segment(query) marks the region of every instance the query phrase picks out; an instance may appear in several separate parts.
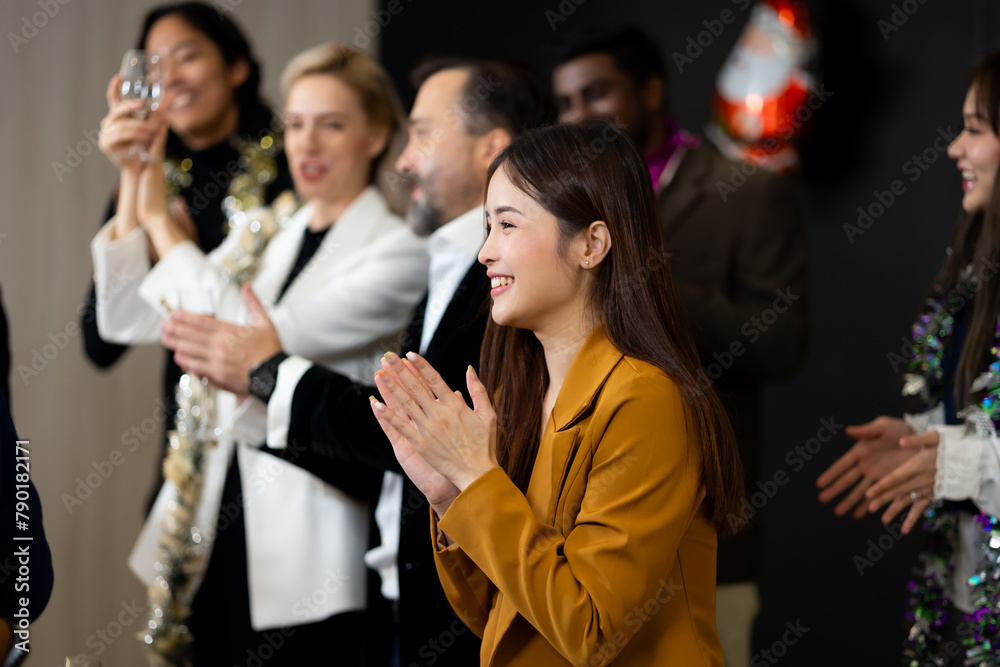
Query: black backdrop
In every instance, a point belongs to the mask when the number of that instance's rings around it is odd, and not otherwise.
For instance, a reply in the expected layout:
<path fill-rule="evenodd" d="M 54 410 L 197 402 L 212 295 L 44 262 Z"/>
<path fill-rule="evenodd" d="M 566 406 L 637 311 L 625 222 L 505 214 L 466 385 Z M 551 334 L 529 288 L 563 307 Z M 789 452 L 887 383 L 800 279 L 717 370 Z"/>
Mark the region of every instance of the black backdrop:
<path fill-rule="evenodd" d="M 811 343 L 807 360 L 793 379 L 766 391 L 765 479 L 782 470 L 789 478 L 758 514 L 765 536 L 762 606 L 753 665 L 898 665 L 906 584 L 921 537 L 896 538 L 875 519 L 837 519 L 816 500 L 815 479 L 850 443 L 841 430 L 813 454 L 794 452 L 816 436 L 826 418 L 842 426 L 901 411 L 898 378 L 886 356 L 896 350 L 940 264 L 961 202 L 960 181 L 953 162 L 933 146 L 938 135 L 959 132 L 969 64 L 1000 44 L 1000 9 L 990 0 L 835 0 L 809 2 L 821 44 L 815 66 L 830 96 L 816 114 L 813 135 L 804 148 L 806 166 L 799 180 L 809 254 Z M 459 0 L 396 0 L 385 3 L 381 33 L 382 57 L 407 105 L 414 99 L 407 72 L 422 54 L 441 47 L 503 50 L 522 56 L 548 74 L 544 47 L 567 26 L 634 23 L 658 37 L 670 76 L 671 108 L 685 128 L 699 132 L 704 127 L 715 76 L 749 16 L 748 0 L 553 0 L 486 2 Z M 858 207 L 867 208 L 898 179 L 905 189 L 852 244 L 842 225 L 857 223 Z M 672 57 L 706 29 L 706 21 L 720 33 L 680 72 Z M 793 646 L 778 646 L 789 623 L 802 635 Z M 711 24 L 728 8 L 737 19 L 728 25 Z"/>

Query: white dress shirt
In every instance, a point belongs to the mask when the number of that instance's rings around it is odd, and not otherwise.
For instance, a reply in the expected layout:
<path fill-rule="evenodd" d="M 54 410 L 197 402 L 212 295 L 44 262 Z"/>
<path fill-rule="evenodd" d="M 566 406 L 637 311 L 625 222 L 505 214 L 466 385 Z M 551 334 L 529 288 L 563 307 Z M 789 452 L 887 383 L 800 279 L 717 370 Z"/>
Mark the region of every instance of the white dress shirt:
<path fill-rule="evenodd" d="M 429 286 L 419 353 L 425 354 L 446 310 L 462 280 L 476 261 L 484 240 L 484 209 L 478 206 L 430 234 L 428 248 L 430 256 Z M 375 519 L 380 531 L 381 544 L 365 554 L 365 564 L 381 573 L 382 593 L 386 599 L 399 600 L 398 557 L 403 485 L 402 475 L 385 471 L 382 489 L 375 511 Z"/>
<path fill-rule="evenodd" d="M 462 280 L 477 259 L 484 240 L 484 208 L 476 207 L 434 231 L 428 239 L 428 251 L 430 255 L 428 293 L 419 352 L 424 354 Z M 367 553 L 364 559 L 368 566 L 379 571 L 382 581 L 382 595 L 388 599 L 399 599 L 399 592 L 397 564 L 403 488 L 402 477 L 397 473 L 385 472 L 382 491 L 374 514 L 381 536 L 381 544 Z M 275 388 L 267 405 L 267 421 L 268 443 L 271 447 L 287 447 L 287 436 L 295 387 L 313 363 L 301 357 L 291 356 L 279 365 Z"/>

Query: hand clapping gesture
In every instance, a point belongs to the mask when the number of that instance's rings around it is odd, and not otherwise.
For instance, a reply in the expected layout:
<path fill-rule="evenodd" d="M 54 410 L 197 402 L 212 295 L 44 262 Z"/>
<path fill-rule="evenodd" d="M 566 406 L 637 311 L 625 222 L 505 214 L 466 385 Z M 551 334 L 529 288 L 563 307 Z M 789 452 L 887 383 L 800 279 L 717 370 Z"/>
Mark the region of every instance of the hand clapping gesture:
<path fill-rule="evenodd" d="M 167 94 L 157 110 L 142 119 L 134 117 L 133 113 L 144 106 L 141 100 L 121 100 L 121 75 L 114 75 L 107 90 L 109 112 L 100 123 L 99 148 L 121 172 L 121 178 L 114 237 L 121 238 L 140 225 L 145 228 L 151 239 L 150 255 L 153 261 L 167 252 L 173 244 L 182 240 L 197 240 L 196 228 L 182 200 L 178 199 L 172 206 L 168 205 L 166 187 L 162 167 L 165 157 L 166 141 L 169 129 L 164 112 L 172 100 L 172 94 Z M 135 151 L 136 146 L 144 147 L 142 151 Z"/>
<path fill-rule="evenodd" d="M 869 499 L 864 495 L 871 486 L 904 463 L 915 454 L 915 450 L 900 447 L 900 439 L 913 434 L 913 430 L 902 419 L 881 416 L 871 422 L 860 425 L 847 427 L 846 434 L 858 441 L 817 479 L 817 485 L 821 490 L 819 501 L 826 504 L 850 487 L 850 492 L 836 507 L 834 511 L 837 516 L 842 516 L 854 508 L 853 518 L 860 519 L 868 513 Z"/>
<path fill-rule="evenodd" d="M 410 352 L 405 360 L 389 352 L 382 360 L 383 369 L 375 374 L 375 381 L 385 403 L 372 398 L 372 407 L 376 418 L 392 444 L 396 456 L 407 475 L 424 494 L 439 516 L 443 514 L 457 495 L 481 475 L 498 466 L 496 455 L 496 417 L 484 386 L 470 367 L 466 375 L 468 389 L 475 409 L 468 408 L 460 392 L 451 390 L 436 370 L 417 354 Z"/>
<path fill-rule="evenodd" d="M 938 446 L 940 442 L 940 434 L 936 431 L 928 431 L 923 433 L 902 438 L 899 445 L 910 455 L 906 461 L 867 490 L 865 501 L 869 503 L 868 510 L 873 513 L 883 506 L 889 504 L 881 519 L 883 523 L 887 524 L 908 506 L 912 506 L 902 526 L 902 532 L 907 535 L 919 519 L 932 499 L 936 470 Z"/>
<path fill-rule="evenodd" d="M 248 394 L 248 378 L 250 370 L 283 349 L 280 339 L 264 308 L 248 284 L 242 287 L 241 294 L 251 316 L 250 325 L 237 325 L 210 316 L 175 310 L 161 326 L 163 346 L 174 351 L 175 361 L 184 371 L 209 380 L 215 386 L 240 396 Z"/>

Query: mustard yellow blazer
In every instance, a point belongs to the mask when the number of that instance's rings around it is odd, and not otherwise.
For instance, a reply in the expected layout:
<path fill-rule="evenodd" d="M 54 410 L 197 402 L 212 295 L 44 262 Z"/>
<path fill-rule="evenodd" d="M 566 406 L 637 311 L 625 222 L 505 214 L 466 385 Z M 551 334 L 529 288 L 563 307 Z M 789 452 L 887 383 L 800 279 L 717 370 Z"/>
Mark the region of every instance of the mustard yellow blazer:
<path fill-rule="evenodd" d="M 482 640 L 481 665 L 546 667 L 562 665 L 661 667 L 723 666 L 715 622 L 716 532 L 707 515 L 697 442 L 686 426 L 684 400 L 677 385 L 655 366 L 622 355 L 599 327 L 592 332 L 575 357 L 545 428 L 526 496 L 499 467 L 482 476 L 462 492 L 439 520 L 432 516 L 437 571 L 452 608 Z M 456 543 L 446 548 L 443 533 Z"/>

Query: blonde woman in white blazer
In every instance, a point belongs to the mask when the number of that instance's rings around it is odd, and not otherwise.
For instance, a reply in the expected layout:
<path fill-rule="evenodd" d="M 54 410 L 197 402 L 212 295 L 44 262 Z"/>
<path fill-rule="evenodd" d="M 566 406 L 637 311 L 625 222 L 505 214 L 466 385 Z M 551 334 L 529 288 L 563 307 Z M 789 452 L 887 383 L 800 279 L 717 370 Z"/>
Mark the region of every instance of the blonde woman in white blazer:
<path fill-rule="evenodd" d="M 267 244 L 247 279 L 279 332 L 284 349 L 358 379 L 367 379 L 378 366 L 377 359 L 405 327 L 409 314 L 426 289 L 428 259 L 424 242 L 393 213 L 379 182 L 391 165 L 404 131 L 402 111 L 387 75 L 377 63 L 351 48 L 328 43 L 300 54 L 287 67 L 282 80 L 286 103 L 285 147 L 298 196 L 307 202 Z M 359 634 L 368 624 L 357 612 L 366 609 L 366 569 L 362 558 L 369 545 L 370 509 L 366 504 L 291 463 L 259 450 L 266 433 L 266 407 L 259 399 L 219 391 L 217 401 L 218 444 L 209 450 L 203 463 L 203 490 L 194 525 L 220 529 L 206 532 L 206 539 L 229 539 L 230 506 L 220 507 L 234 488 L 232 466 L 237 465 L 245 537 L 247 597 L 241 607 L 213 577 L 242 572 L 240 563 L 205 562 L 194 586 L 213 590 L 210 601 L 195 593 L 191 623 L 195 664 L 240 664 L 261 645 L 268 629 L 295 627 L 296 633 L 284 633 L 267 665 L 299 664 L 323 645 L 337 644 L 338 665 L 371 663 Z M 242 325 L 251 319 L 235 275 L 265 215 L 250 215 L 215 251 L 205 256 L 171 217 L 155 162 L 134 195 L 135 207 L 126 207 L 101 230 L 92 243 L 98 295 L 98 327 L 104 339 L 127 344 L 160 342 L 160 326 L 167 308 L 212 309 L 217 318 Z M 163 486 L 129 561 L 133 571 L 147 583 L 155 581 L 162 518 L 178 494 L 169 481 Z M 184 90 L 171 92 L 168 74 L 167 97 L 184 104 Z"/>

